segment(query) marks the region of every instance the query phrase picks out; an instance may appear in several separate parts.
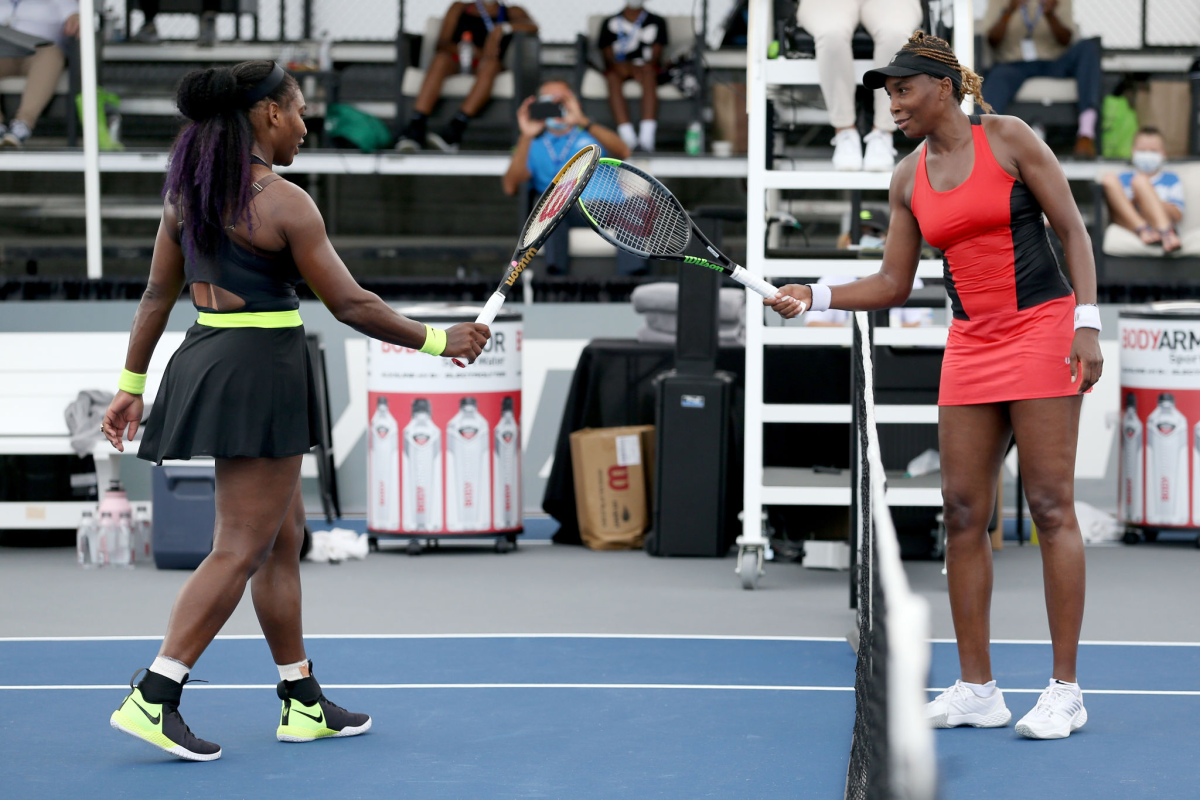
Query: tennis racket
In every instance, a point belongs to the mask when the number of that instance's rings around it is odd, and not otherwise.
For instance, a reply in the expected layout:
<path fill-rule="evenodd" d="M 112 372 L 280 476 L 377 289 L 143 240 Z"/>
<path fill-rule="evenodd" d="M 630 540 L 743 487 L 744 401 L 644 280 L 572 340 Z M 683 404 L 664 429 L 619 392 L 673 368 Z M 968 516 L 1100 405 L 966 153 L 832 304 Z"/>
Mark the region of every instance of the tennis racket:
<path fill-rule="evenodd" d="M 533 259 L 539 249 L 574 205 L 594 173 L 601 159 L 601 148 L 592 143 L 579 150 L 559 171 L 535 204 L 519 236 L 517 245 L 503 279 L 477 318 L 476 323 L 490 326 L 520 275 Z M 457 366 L 464 367 L 464 363 L 457 359 L 452 359 Z"/>
<path fill-rule="evenodd" d="M 775 298 L 779 290 L 768 282 L 752 274 L 719 251 L 695 224 L 672 193 L 658 180 L 638 168 L 616 159 L 601 158 L 579 201 L 580 209 L 596 232 L 616 247 L 642 257 L 681 262 L 708 268 L 722 273 L 767 299 Z M 683 254 L 693 236 L 705 247 L 714 260 Z"/>

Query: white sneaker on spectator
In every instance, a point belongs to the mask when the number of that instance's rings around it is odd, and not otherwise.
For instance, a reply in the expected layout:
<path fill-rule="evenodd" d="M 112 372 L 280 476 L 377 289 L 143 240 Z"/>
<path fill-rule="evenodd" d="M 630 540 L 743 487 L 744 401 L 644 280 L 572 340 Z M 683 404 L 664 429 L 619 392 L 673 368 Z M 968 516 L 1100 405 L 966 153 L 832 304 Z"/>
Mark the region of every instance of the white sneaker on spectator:
<path fill-rule="evenodd" d="M 31 136 L 31 131 L 27 124 L 18 118 L 9 124 L 7 131 L 0 137 L 0 149 L 8 148 L 17 149 L 23 148 L 24 143 Z"/>
<path fill-rule="evenodd" d="M 993 689 L 992 694 L 984 698 L 977 695 L 973 689 L 959 679 L 955 684 L 940 694 L 932 701 L 926 704 L 926 717 L 934 728 L 943 729 L 966 725 L 974 727 L 1003 727 L 1011 720 L 1011 713 L 1006 707 L 1002 693 L 994 682 L 989 682 Z"/>
<path fill-rule="evenodd" d="M 628 148 L 632 151 L 638 147 L 638 136 L 635 128 L 631 122 L 618 124 L 617 129 L 618 135 Z"/>
<path fill-rule="evenodd" d="M 896 151 L 893 145 L 893 135 L 874 128 L 865 138 L 865 153 L 862 160 L 862 169 L 866 171 L 881 172 L 889 172 L 893 170 L 895 163 Z"/>
<path fill-rule="evenodd" d="M 144 24 L 133 38 L 134 42 L 151 44 L 160 42 L 155 22 L 150 22 Z"/>
<path fill-rule="evenodd" d="M 863 158 L 862 141 L 856 129 L 849 128 L 837 133 L 831 142 L 834 146 L 833 165 L 834 169 L 840 171 L 860 171 L 863 167 Z"/>
<path fill-rule="evenodd" d="M 412 138 L 402 137 L 398 141 L 394 148 L 401 153 L 416 153 L 423 149 L 421 144 Z"/>
<path fill-rule="evenodd" d="M 1050 684 L 1041 694 L 1034 708 L 1023 717 L 1016 725 L 1016 732 L 1028 738 L 1037 739 L 1054 739 L 1065 738 L 1085 724 L 1088 718 L 1078 686 L 1051 680 Z"/>
<path fill-rule="evenodd" d="M 442 136 L 436 133 L 431 132 L 427 134 L 427 142 L 434 147 L 443 152 L 450 153 L 455 153 L 459 152 L 460 147 L 458 143 L 447 142 Z"/>

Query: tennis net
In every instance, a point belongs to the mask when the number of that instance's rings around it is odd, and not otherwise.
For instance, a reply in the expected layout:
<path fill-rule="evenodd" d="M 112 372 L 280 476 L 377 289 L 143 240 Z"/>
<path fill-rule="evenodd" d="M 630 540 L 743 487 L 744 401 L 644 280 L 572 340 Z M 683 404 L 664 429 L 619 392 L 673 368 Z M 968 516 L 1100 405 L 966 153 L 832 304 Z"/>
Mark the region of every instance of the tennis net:
<path fill-rule="evenodd" d="M 932 800 L 936 795 L 936 766 L 933 735 L 923 713 L 930 660 L 929 611 L 926 601 L 912 593 L 900 560 L 899 544 L 886 499 L 886 482 L 875 419 L 872 332 L 867 312 L 856 312 L 854 321 L 852 414 L 855 428 L 853 462 L 856 466 L 852 523 L 858 538 L 857 604 L 858 608 L 858 655 L 855 684 L 856 715 L 845 796 L 849 800 Z"/>

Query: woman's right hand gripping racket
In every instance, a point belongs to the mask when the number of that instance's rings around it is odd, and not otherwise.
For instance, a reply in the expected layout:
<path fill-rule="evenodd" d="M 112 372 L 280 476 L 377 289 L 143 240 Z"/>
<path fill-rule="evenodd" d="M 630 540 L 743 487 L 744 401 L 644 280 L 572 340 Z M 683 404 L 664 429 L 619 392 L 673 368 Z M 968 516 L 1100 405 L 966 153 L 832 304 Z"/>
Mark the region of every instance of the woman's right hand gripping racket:
<path fill-rule="evenodd" d="M 521 274 L 557 226 L 575 204 L 594 172 L 601 158 L 601 148 L 593 144 L 582 148 L 563 166 L 538 199 L 521 232 L 509 266 L 497 289 L 489 299 L 476 320 L 478 324 L 490 325 Z M 464 363 L 457 359 L 452 359 L 457 366 L 464 367 Z"/>

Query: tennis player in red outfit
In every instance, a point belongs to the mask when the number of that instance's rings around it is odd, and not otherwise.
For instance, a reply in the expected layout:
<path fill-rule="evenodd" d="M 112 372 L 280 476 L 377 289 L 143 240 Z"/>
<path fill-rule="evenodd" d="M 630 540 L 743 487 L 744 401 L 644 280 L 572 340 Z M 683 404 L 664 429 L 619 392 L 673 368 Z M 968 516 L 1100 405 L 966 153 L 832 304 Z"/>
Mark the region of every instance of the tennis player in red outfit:
<path fill-rule="evenodd" d="M 865 86 L 887 89 L 896 126 L 910 138 L 924 137 L 925 143 L 895 168 L 890 187 L 890 226 L 880 272 L 844 286 L 788 285 L 780 291 L 812 309 L 876 310 L 902 305 L 912 289 L 922 238 L 945 253 L 944 278 L 953 313 L 941 374 L 939 432 L 950 599 L 961 666 L 961 679 L 927 706 L 934 727 L 1002 727 L 1012 718 L 990 670 L 989 637 L 992 562 L 987 527 L 994 508 L 999 471 L 1011 436 L 1015 436 L 1029 509 L 1038 528 L 1053 654 L 1051 683 L 1015 730 L 1035 739 L 1065 738 L 1087 719 L 1075 673 L 1085 591 L 1084 549 L 1073 505 L 1073 478 L 1081 398 L 1102 374 L 1095 269 L 1089 236 L 1056 157 L 1022 120 L 1007 116 L 968 116 L 960 108 L 965 93 L 990 112 L 980 93 L 981 78 L 960 64 L 946 41 L 917 32 L 886 67 L 866 72 Z M 1071 284 L 1064 278 L 1044 230 L 1043 211 L 1063 244 Z M 764 301 L 788 317 L 797 314 L 779 299 Z"/>

